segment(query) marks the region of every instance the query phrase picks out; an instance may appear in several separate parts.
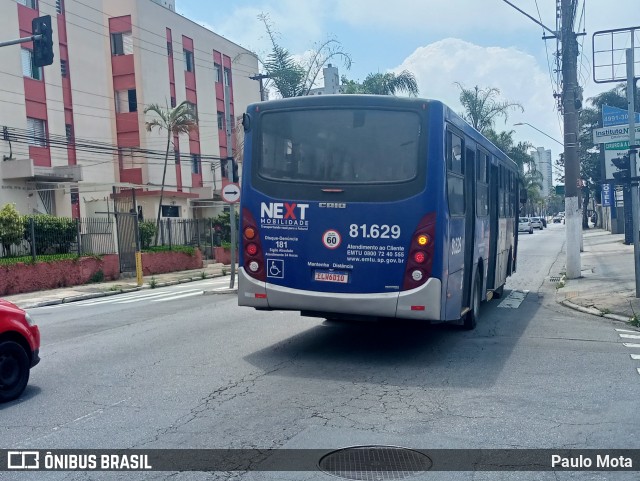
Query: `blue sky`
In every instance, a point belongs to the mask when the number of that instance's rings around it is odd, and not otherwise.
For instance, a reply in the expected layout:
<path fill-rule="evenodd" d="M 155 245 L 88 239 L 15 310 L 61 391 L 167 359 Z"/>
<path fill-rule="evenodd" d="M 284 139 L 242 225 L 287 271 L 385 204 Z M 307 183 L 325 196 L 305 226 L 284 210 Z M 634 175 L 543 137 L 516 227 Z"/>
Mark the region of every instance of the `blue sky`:
<path fill-rule="evenodd" d="M 302 55 L 316 44 L 330 38 L 337 38 L 354 62 L 349 71 L 337 62 L 341 73 L 352 79 L 363 80 L 369 72 L 400 71 L 407 68 L 417 76 L 421 97 L 440 99 L 460 112 L 458 81 L 465 86 L 497 87 L 503 99 L 523 104 L 525 112 L 513 111 L 506 123 L 500 121 L 495 125 L 498 130 L 516 130 L 515 138 L 551 149 L 554 161 L 562 150 L 561 146 L 528 126 L 512 126 L 518 122 L 528 122 L 558 140 L 563 141 L 562 123 L 553 98 L 554 91 L 558 91 L 554 64 L 555 40 L 542 41 L 543 29 L 501 0 L 235 0 L 231 2 L 203 2 L 199 0 L 176 0 L 176 11 L 264 57 L 268 54 L 270 45 L 263 26 L 256 16 L 261 13 L 268 14 L 281 44 L 293 54 Z M 586 30 L 586 35 L 580 38 L 581 47 L 579 80 L 585 91 L 585 98 L 611 88 L 616 84 L 595 84 L 592 78 L 591 36 L 595 31 L 640 25 L 640 7 L 637 0 L 578 0 L 579 31 Z M 549 27 L 555 30 L 555 0 L 511 0 L 514 4 Z M 635 46 L 640 47 L 639 34 Z"/>

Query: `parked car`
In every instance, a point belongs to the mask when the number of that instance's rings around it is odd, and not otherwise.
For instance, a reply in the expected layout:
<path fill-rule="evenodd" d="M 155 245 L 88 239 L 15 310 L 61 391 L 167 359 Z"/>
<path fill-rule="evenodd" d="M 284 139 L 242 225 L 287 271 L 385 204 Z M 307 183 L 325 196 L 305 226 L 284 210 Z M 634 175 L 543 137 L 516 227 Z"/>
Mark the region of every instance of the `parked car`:
<path fill-rule="evenodd" d="M 534 228 L 542 230 L 543 229 L 543 225 L 542 221 L 540 217 L 531 217 L 530 220 L 533 229 Z"/>
<path fill-rule="evenodd" d="M 554 223 L 562 223 L 563 219 L 563 218 L 559 216 L 555 216 L 555 218 L 554 216 L 552 220 L 553 222 Z"/>
<path fill-rule="evenodd" d="M 533 227 L 530 218 L 526 217 L 520 217 L 519 220 L 518 228 L 518 232 L 528 232 L 529 234 L 533 234 Z"/>
<path fill-rule="evenodd" d="M 7 301 L 0 299 L 0 403 L 16 399 L 22 394 L 27 385 L 30 373 L 30 369 L 39 363 L 40 333 L 38 327 L 24 310 Z"/>

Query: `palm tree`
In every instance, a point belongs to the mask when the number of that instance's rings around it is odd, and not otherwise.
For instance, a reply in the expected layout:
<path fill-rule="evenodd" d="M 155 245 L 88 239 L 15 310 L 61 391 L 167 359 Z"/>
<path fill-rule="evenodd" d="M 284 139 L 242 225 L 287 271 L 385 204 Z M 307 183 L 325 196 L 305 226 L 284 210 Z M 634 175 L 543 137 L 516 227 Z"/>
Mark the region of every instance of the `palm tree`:
<path fill-rule="evenodd" d="M 362 84 L 355 81 L 351 81 L 343 77 L 342 82 L 345 86 L 345 94 L 351 94 L 397 95 L 396 93 L 404 92 L 412 96 L 417 96 L 419 91 L 414 74 L 408 70 L 404 70 L 398 74 L 392 72 L 384 73 L 372 73 L 367 76 Z"/>
<path fill-rule="evenodd" d="M 151 112 L 156 114 L 156 118 L 145 122 L 147 131 L 151 132 L 156 126 L 159 131 L 167 130 L 167 141 L 162 180 L 159 204 L 156 223 L 157 228 L 156 230 L 155 243 L 157 244 L 158 238 L 163 197 L 170 148 L 172 137 L 176 135 L 187 133 L 197 128 L 198 120 L 192 104 L 186 100 L 173 108 L 167 106 L 163 107 L 157 104 L 152 104 L 146 107 L 144 111 L 145 114 Z"/>
<path fill-rule="evenodd" d="M 340 58 L 348 70 L 351 65 L 351 56 L 343 51 L 339 41 L 331 38 L 320 43 L 308 51 L 308 55 L 301 61 L 296 60 L 288 50 L 280 45 L 276 39 L 277 33 L 273 29 L 268 14 L 261 14 L 257 17 L 264 25 L 272 47 L 265 61 L 262 62 L 266 72 L 269 84 L 272 84 L 283 98 L 302 96 L 308 95 L 325 65 L 336 58 Z"/>
<path fill-rule="evenodd" d="M 519 103 L 506 101 L 498 101 L 497 98 L 501 94 L 498 88 L 488 88 L 482 89 L 476 86 L 471 89 L 466 89 L 462 84 L 455 82 L 461 91 L 459 100 L 465 110 L 461 115 L 465 120 L 481 133 L 483 133 L 494 126 L 496 118 L 503 117 L 505 121 L 508 119 L 508 110 L 519 109 L 524 113 L 524 108 Z"/>

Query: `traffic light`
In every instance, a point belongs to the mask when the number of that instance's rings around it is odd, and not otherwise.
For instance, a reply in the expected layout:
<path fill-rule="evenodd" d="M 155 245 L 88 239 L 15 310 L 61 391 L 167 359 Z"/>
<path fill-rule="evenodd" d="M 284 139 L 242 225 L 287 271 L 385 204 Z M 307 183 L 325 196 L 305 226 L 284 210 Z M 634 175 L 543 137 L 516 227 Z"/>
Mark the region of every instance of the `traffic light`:
<path fill-rule="evenodd" d="M 40 67 L 50 65 L 53 63 L 54 55 L 53 51 L 52 28 L 51 15 L 47 15 L 32 19 L 32 35 L 41 35 L 41 38 L 33 41 L 33 63 L 35 67 Z"/>
<path fill-rule="evenodd" d="M 618 170 L 618 172 L 614 172 L 613 175 L 614 179 L 620 182 L 626 182 L 630 181 L 631 174 L 630 167 L 630 158 L 628 154 L 621 157 L 611 159 L 613 164 Z"/>
<path fill-rule="evenodd" d="M 232 161 L 232 178 L 229 178 L 228 173 L 228 163 L 229 159 L 222 159 L 221 162 L 221 174 L 222 178 L 226 178 L 230 181 L 234 183 L 238 183 L 239 181 L 238 163 L 235 159 L 231 159 Z"/>

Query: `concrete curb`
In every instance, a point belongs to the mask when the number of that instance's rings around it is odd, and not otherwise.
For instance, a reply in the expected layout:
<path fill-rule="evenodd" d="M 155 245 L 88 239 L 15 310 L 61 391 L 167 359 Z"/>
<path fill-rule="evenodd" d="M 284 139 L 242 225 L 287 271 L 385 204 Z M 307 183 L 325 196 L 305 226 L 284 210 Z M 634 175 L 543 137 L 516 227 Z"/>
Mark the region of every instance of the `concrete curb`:
<path fill-rule="evenodd" d="M 150 284 L 143 284 L 142 286 L 129 288 L 125 288 L 112 291 L 107 291 L 83 294 L 75 296 L 61 298 L 38 302 L 31 304 L 25 304 L 20 308 L 29 309 L 64 304 L 97 298 L 106 297 L 144 290 L 151 289 Z M 171 286 L 180 284 L 220 277 L 223 277 L 222 274 L 211 274 L 204 277 L 194 277 L 181 279 L 173 281 L 161 282 L 157 283 L 154 288 Z M 205 293 L 218 293 L 218 291 L 205 291 Z M 225 293 L 222 290 L 220 293 Z M 238 292 L 234 290 L 233 292 Z"/>
<path fill-rule="evenodd" d="M 209 295 L 228 294 L 237 294 L 237 288 L 233 288 L 235 289 L 227 289 L 212 291 L 204 291 L 203 295 Z"/>
<path fill-rule="evenodd" d="M 632 318 L 623 315 L 612 313 L 605 313 L 596 308 L 590 308 L 578 305 L 566 299 L 558 302 L 566 307 L 570 308 L 577 311 L 597 316 L 602 317 L 620 322 L 628 323 Z"/>

